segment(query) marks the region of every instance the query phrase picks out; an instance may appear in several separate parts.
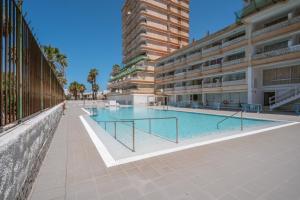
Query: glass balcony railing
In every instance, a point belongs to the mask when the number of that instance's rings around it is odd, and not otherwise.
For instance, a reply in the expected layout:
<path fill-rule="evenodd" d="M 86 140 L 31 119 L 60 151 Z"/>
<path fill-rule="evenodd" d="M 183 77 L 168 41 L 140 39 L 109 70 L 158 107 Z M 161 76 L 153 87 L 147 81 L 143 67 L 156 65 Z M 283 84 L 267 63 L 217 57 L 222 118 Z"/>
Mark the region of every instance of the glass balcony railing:
<path fill-rule="evenodd" d="M 245 62 L 245 58 L 242 58 L 238 59 L 229 61 L 225 61 L 222 63 L 222 67 L 225 67 L 239 64 Z"/>
<path fill-rule="evenodd" d="M 224 81 L 222 82 L 222 86 L 230 86 L 241 85 L 245 85 L 246 83 L 246 79 L 243 79 L 239 80 L 232 80 Z"/>
<path fill-rule="evenodd" d="M 276 30 L 281 29 L 290 25 L 300 22 L 300 16 L 293 18 L 289 20 L 284 21 L 277 24 L 275 24 L 271 26 L 269 26 L 265 28 L 258 30 L 252 33 L 254 34 L 251 34 L 255 37 L 261 35 L 265 33 L 271 32 Z"/>
<path fill-rule="evenodd" d="M 300 44 L 298 44 L 290 47 L 278 49 L 270 51 L 257 54 L 256 53 L 253 57 L 253 59 L 261 59 L 271 57 L 283 55 L 291 53 L 300 51 Z"/>
<path fill-rule="evenodd" d="M 204 49 L 202 50 L 202 54 L 206 54 L 210 53 L 214 51 L 220 50 L 221 49 L 221 45 L 217 45 L 219 46 L 210 47 L 212 48 Z"/>
<path fill-rule="evenodd" d="M 239 37 L 234 39 L 230 41 L 227 41 L 222 44 L 222 48 L 235 44 L 240 42 L 246 39 L 246 36 L 241 36 L 243 37 Z"/>

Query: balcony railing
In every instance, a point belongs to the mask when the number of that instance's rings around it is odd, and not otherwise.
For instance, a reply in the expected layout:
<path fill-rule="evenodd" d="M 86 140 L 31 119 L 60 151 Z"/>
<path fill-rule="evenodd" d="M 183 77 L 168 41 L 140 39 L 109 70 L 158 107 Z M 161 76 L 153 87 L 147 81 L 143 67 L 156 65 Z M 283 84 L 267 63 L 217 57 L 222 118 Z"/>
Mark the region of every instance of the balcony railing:
<path fill-rule="evenodd" d="M 222 48 L 235 44 L 240 42 L 246 39 L 246 36 L 241 36 L 243 37 L 239 37 L 230 41 L 225 42 L 222 44 Z"/>
<path fill-rule="evenodd" d="M 271 57 L 283 55 L 294 52 L 296 52 L 300 51 L 300 44 L 297 45 L 285 48 L 273 50 L 273 51 L 264 52 L 259 54 L 255 54 L 253 57 L 253 59 L 261 59 Z"/>
<path fill-rule="evenodd" d="M 224 81 L 222 82 L 222 86 L 230 86 L 241 85 L 245 85 L 246 83 L 246 79 L 241 79 L 243 80 L 236 80 L 228 81 Z"/>
<path fill-rule="evenodd" d="M 206 54 L 210 53 L 214 51 L 216 51 L 220 49 L 221 49 L 221 45 L 217 46 L 215 46 L 207 49 L 203 49 L 202 52 L 202 54 Z"/>
<path fill-rule="evenodd" d="M 203 88 L 212 88 L 221 87 L 222 85 L 222 83 L 220 82 L 216 82 L 218 83 L 203 83 Z"/>
<path fill-rule="evenodd" d="M 176 87 L 175 85 L 175 91 L 181 91 L 186 89 L 186 86 L 178 86 Z"/>
<path fill-rule="evenodd" d="M 300 16 L 293 18 L 289 20 L 287 20 L 277 24 L 275 24 L 271 26 L 258 30 L 254 32 L 253 31 L 253 36 L 255 37 L 259 35 L 261 35 L 265 33 L 274 31 L 288 26 L 292 24 L 294 24 L 300 22 Z"/>
<path fill-rule="evenodd" d="M 222 63 L 222 67 L 227 67 L 228 66 L 235 65 L 245 62 L 245 58 L 240 58 L 242 59 L 238 59 L 229 61 L 225 61 Z"/>
<path fill-rule="evenodd" d="M 221 67 L 221 63 L 217 64 L 207 66 L 203 66 L 203 71 L 210 70 L 211 69 L 220 68 Z"/>
<path fill-rule="evenodd" d="M 174 76 L 183 76 L 187 73 L 185 72 L 181 72 L 179 73 L 175 73 Z"/>
<path fill-rule="evenodd" d="M 186 90 L 188 90 L 201 89 L 202 87 L 202 85 L 189 85 L 191 86 L 186 86 Z"/>

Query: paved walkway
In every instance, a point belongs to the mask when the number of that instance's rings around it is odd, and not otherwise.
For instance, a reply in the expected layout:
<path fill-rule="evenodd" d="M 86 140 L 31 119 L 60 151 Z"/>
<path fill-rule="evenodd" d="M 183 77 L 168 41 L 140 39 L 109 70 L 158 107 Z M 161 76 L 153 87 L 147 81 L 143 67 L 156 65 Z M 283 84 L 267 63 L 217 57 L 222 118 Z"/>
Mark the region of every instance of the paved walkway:
<path fill-rule="evenodd" d="M 80 121 L 78 116 L 84 114 L 77 106 L 70 106 L 62 119 L 56 132 L 33 188 L 29 200 L 50 200 L 66 199 L 79 200 L 106 199 L 110 200 L 119 199 L 131 200 L 138 199 L 151 199 L 160 200 L 172 199 L 239 200 L 255 199 L 266 200 L 300 200 L 300 124 L 272 131 L 267 134 L 259 134 L 205 146 L 126 164 L 110 168 L 106 168 L 102 160 Z"/>

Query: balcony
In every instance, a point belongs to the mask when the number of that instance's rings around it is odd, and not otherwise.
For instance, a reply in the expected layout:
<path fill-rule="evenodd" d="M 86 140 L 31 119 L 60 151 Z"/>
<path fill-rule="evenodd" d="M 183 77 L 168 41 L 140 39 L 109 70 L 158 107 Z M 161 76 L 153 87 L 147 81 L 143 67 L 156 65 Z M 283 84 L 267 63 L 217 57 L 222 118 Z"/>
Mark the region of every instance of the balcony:
<path fill-rule="evenodd" d="M 221 82 L 218 82 L 214 83 L 203 83 L 203 88 L 215 88 L 223 86 L 222 85 L 222 83 Z"/>
<path fill-rule="evenodd" d="M 212 48 L 204 49 L 202 50 L 202 54 L 207 54 L 221 49 L 221 45 L 217 45 L 219 46 L 210 47 Z"/>
<path fill-rule="evenodd" d="M 198 58 L 196 59 L 201 58 L 202 54 L 201 52 L 197 52 L 199 53 L 195 53 L 191 55 L 189 55 L 188 54 L 187 59 L 191 60 L 195 58 Z"/>
<path fill-rule="evenodd" d="M 186 86 L 186 90 L 193 90 L 198 89 L 202 89 L 202 85 L 189 85 L 191 86 Z"/>
<path fill-rule="evenodd" d="M 261 35 L 265 33 L 271 32 L 276 30 L 281 29 L 290 25 L 300 22 L 300 16 L 293 18 L 289 20 L 284 21 L 262 29 L 256 31 L 252 33 L 253 37 L 255 37 Z"/>
<path fill-rule="evenodd" d="M 241 79 L 243 80 L 235 80 L 223 81 L 222 84 L 223 87 L 229 86 L 244 85 L 246 84 L 246 79 Z"/>
<path fill-rule="evenodd" d="M 222 65 L 222 67 L 226 67 L 234 65 L 237 65 L 245 62 L 245 58 L 240 58 L 242 59 L 238 59 L 229 61 L 224 61 Z"/>
<path fill-rule="evenodd" d="M 175 91 L 179 91 L 186 90 L 186 86 L 175 86 Z"/>
<path fill-rule="evenodd" d="M 175 77 L 182 76 L 186 75 L 186 72 L 181 72 L 179 73 L 175 73 L 174 75 Z"/>
<path fill-rule="evenodd" d="M 297 44 L 297 45 L 285 48 L 273 50 L 274 51 L 262 52 L 264 53 L 255 54 L 253 57 L 253 59 L 263 59 L 265 58 L 278 56 L 300 51 L 300 44 Z"/>
<path fill-rule="evenodd" d="M 241 36 L 243 37 L 239 37 L 230 41 L 225 42 L 222 44 L 222 48 L 224 48 L 231 45 L 238 43 L 246 39 L 246 36 Z"/>
<path fill-rule="evenodd" d="M 207 66 L 203 66 L 203 71 L 211 70 L 212 69 L 220 68 L 221 67 L 221 63 L 217 64 Z"/>

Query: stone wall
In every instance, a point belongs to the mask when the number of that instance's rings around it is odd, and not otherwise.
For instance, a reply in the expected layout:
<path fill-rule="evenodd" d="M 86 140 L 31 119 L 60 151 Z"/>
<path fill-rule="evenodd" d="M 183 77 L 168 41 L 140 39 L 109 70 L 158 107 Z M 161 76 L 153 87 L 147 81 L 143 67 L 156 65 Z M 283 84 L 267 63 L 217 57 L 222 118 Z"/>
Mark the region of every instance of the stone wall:
<path fill-rule="evenodd" d="M 54 133 L 62 114 L 62 104 L 41 113 L 36 116 L 12 129 L 8 130 L 4 135 L 0 137 L 0 200 L 13 200 L 15 199 L 22 200 L 27 198 L 29 194 L 42 162 L 50 144 Z"/>

